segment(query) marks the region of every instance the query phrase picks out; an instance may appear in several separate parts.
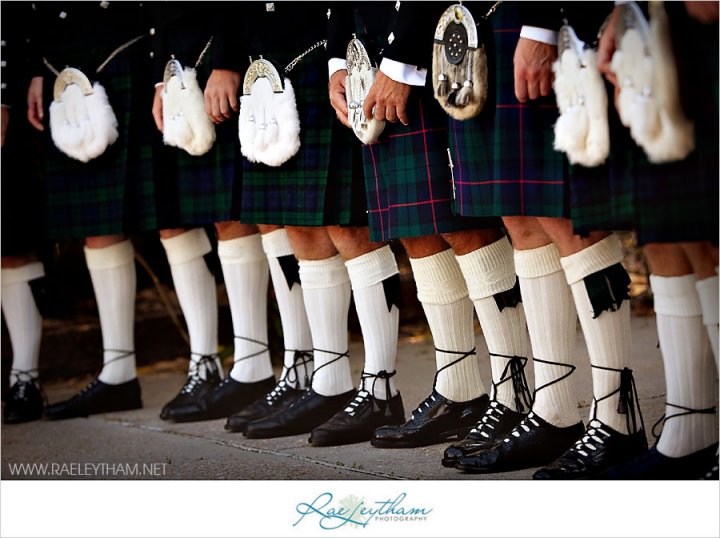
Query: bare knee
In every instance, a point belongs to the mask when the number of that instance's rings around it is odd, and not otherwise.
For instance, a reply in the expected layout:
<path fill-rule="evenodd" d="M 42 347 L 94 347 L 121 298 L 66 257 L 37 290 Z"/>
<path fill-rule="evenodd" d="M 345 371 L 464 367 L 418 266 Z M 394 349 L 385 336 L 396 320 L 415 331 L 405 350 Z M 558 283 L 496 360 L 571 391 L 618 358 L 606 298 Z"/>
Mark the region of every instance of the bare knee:
<path fill-rule="evenodd" d="M 401 239 L 401 242 L 410 258 L 421 258 L 437 254 L 450 248 L 450 245 L 439 235 L 434 235 L 428 236 Z"/>
<path fill-rule="evenodd" d="M 253 224 L 244 224 L 237 221 L 226 221 L 215 223 L 215 227 L 218 240 L 230 240 L 258 233 L 258 227 Z"/>

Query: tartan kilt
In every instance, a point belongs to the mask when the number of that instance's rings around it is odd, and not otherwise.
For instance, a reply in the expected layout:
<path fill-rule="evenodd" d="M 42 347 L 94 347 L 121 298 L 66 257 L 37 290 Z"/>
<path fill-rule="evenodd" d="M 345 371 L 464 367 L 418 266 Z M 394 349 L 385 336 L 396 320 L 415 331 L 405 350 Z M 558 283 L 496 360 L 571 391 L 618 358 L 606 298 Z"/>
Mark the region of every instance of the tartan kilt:
<path fill-rule="evenodd" d="M 452 213 L 453 188 L 447 153 L 447 123 L 445 113 L 434 100 L 430 88 L 413 88 L 408 100 L 407 109 L 410 125 L 404 126 L 400 123 L 387 123 L 379 141 L 363 147 L 364 168 L 371 241 L 382 241 L 401 238 L 424 236 L 487 226 L 486 222 L 480 222 L 476 219 L 464 219 Z"/>
<path fill-rule="evenodd" d="M 567 217 L 566 189 L 567 167 L 564 155 L 553 150 L 553 125 L 558 115 L 554 95 L 522 104 L 517 101 L 514 91 L 513 58 L 520 31 L 516 2 L 503 2 L 489 18 L 485 42 L 488 59 L 489 93 L 483 112 L 478 116 L 466 121 L 449 120 L 449 139 L 454 168 L 456 196 L 454 206 L 456 213 L 465 216 L 534 216 Z M 481 21 L 480 13 L 475 13 L 476 21 Z"/>
<path fill-rule="evenodd" d="M 13 106 L 8 109 L 10 116 L 5 142 L 2 148 L 1 169 L 2 184 L 1 209 L 2 213 L 1 238 L 0 244 L 2 257 L 27 254 L 37 251 L 40 246 L 42 237 L 42 219 L 37 216 L 43 214 L 43 205 L 41 170 L 42 164 L 42 136 L 26 120 L 25 107 Z"/>
<path fill-rule="evenodd" d="M 609 127 L 611 144 L 610 154 L 605 164 L 591 168 L 571 164 L 569 173 L 570 211 L 574 233 L 586 237 L 591 231 L 606 230 L 634 230 L 636 217 L 635 206 L 635 188 L 631 173 L 642 153 L 632 139 L 628 129 L 623 126 L 616 111 L 612 105 L 612 90 L 608 102 Z"/>
<path fill-rule="evenodd" d="M 180 148 L 162 145 L 158 150 L 155 160 L 155 186 L 159 228 L 195 227 L 237 219 L 238 214 L 242 174 L 236 119 L 230 119 L 216 126 L 216 141 L 206 154 L 199 156 L 192 156 Z M 212 46 L 202 65 L 197 68 L 198 82 L 203 90 L 210 72 Z M 156 128 L 155 132 L 161 144 L 162 136 Z"/>
<path fill-rule="evenodd" d="M 351 134 L 335 120 L 335 114 L 329 102 L 327 86 L 328 82 L 327 61 L 321 49 L 317 49 L 299 62 L 288 76 L 294 89 L 301 127 L 300 136 L 301 145 L 297 154 L 281 166 L 273 167 L 243 159 L 243 175 L 239 219 L 245 223 L 309 226 L 348 224 L 351 211 L 352 155 Z M 274 59 L 269 53 L 265 58 Z"/>
<path fill-rule="evenodd" d="M 610 114 L 611 152 L 609 167 L 610 189 L 603 183 L 587 184 L 581 189 L 576 188 L 579 183 L 574 175 L 571 183 L 573 223 L 576 233 L 598 229 L 635 228 L 638 244 L 659 242 L 709 241 L 718 244 L 718 139 L 718 30 L 716 25 L 704 25 L 688 18 L 682 5 L 676 6 L 671 3 L 667 5 L 673 31 L 682 38 L 674 41 L 677 56 L 683 103 L 686 112 L 695 122 L 695 149 L 684 161 L 662 164 L 651 164 L 644 152 L 630 137 L 629 130 L 621 125 L 615 112 Z"/>
<path fill-rule="evenodd" d="M 153 179 L 153 149 L 157 147 L 157 137 L 150 110 L 153 93 L 150 60 L 145 40 L 141 40 L 114 58 L 98 76 L 93 73 L 96 59 L 72 58 L 70 65 L 86 69 L 85 73 L 92 81 L 96 79 L 104 86 L 118 121 L 119 137 L 102 155 L 86 163 L 75 160 L 60 152 L 52 143 L 46 119 L 46 157 L 45 180 L 46 210 L 46 234 L 53 239 L 66 239 L 138 232 L 157 229 Z M 44 87 L 46 106 L 52 101 L 54 76 L 46 76 Z M 47 106 L 44 117 L 50 118 Z"/>

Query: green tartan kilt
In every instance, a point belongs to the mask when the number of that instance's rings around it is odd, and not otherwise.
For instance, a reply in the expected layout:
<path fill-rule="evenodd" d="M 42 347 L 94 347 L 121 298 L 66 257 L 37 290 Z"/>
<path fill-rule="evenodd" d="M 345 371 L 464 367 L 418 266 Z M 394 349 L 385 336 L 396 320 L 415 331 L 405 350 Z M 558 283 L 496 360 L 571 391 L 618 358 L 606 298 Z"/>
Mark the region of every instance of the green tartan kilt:
<path fill-rule="evenodd" d="M 301 127 L 300 136 L 301 145 L 297 154 L 281 166 L 273 167 L 243 159 L 243 175 L 239 219 L 247 223 L 310 226 L 348 224 L 351 216 L 351 189 L 353 164 L 352 133 L 335 120 L 335 114 L 329 102 L 327 86 L 328 79 L 326 58 L 320 49 L 314 51 L 301 61 L 288 75 L 294 89 Z M 271 55 L 265 55 L 266 59 L 273 59 Z"/>
<path fill-rule="evenodd" d="M 410 124 L 404 127 L 401 123 L 388 123 L 378 142 L 364 146 L 363 151 L 366 188 L 371 241 L 384 241 L 401 238 L 416 237 L 496 225 L 495 220 L 489 223 L 482 219 L 464 219 L 452 213 L 453 193 L 452 177 L 447 154 L 447 121 L 444 113 L 432 96 L 430 88 L 416 88 L 411 92 L 407 107 Z"/>
<path fill-rule="evenodd" d="M 153 179 L 153 149 L 157 147 L 157 137 L 150 110 L 153 94 L 150 59 L 143 39 L 114 58 L 98 76 L 91 70 L 97 67 L 95 58 L 70 58 L 70 65 L 86 69 L 85 73 L 91 81 L 98 80 L 104 87 L 118 121 L 119 137 L 102 155 L 86 163 L 75 160 L 60 152 L 53 144 L 50 136 L 48 107 L 53 95 L 54 78 L 49 72 L 44 85 L 46 129 L 46 156 L 45 179 L 46 211 L 45 228 L 47 236 L 52 239 L 66 239 L 138 232 L 157 229 Z"/>
<path fill-rule="evenodd" d="M 206 155 L 192 156 L 180 148 L 162 145 L 155 154 L 155 187 L 159 228 L 194 227 L 238 219 L 242 174 L 242 164 L 238 142 L 237 117 L 216 125 L 216 141 Z M 212 61 L 212 46 L 201 65 L 197 69 L 198 84 L 204 90 Z M 188 57 L 184 60 L 191 66 L 196 60 Z M 156 136 L 161 142 L 162 134 L 155 129 Z"/>
<path fill-rule="evenodd" d="M 517 7 L 514 2 L 503 2 L 489 19 L 490 28 L 483 33 L 490 39 L 485 39 L 488 60 L 489 92 L 488 99 L 480 115 L 467 121 L 449 120 L 449 144 L 454 166 L 456 196 L 454 206 L 456 213 L 465 216 L 513 216 L 517 215 L 559 217 L 567 216 L 566 189 L 567 167 L 564 155 L 553 150 L 553 126 L 558 114 L 553 95 L 523 104 L 517 101 L 514 91 L 513 58 L 520 31 Z M 480 21 L 480 14 L 476 12 L 476 20 Z"/>
<path fill-rule="evenodd" d="M 580 234 L 599 229 L 635 229 L 638 243 L 701 241 L 707 240 L 718 243 L 718 110 L 718 25 L 704 25 L 689 19 L 681 3 L 678 7 L 671 3 L 668 7 L 672 27 L 681 40 L 675 40 L 683 104 L 686 112 L 695 122 L 695 149 L 684 161 L 662 164 L 651 164 L 644 152 L 630 137 L 629 130 L 621 125 L 615 111 L 610 113 L 611 154 L 608 165 L 591 171 L 586 169 L 574 170 L 571 185 L 572 215 L 575 232 Z"/>

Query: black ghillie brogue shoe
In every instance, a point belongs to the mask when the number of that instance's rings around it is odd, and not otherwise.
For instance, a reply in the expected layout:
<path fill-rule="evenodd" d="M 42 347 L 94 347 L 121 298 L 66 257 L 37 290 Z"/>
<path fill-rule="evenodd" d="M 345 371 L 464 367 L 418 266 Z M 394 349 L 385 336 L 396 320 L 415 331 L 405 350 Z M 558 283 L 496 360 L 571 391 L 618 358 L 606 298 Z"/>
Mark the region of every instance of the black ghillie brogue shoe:
<path fill-rule="evenodd" d="M 3 411 L 4 419 L 4 424 L 15 424 L 33 421 L 42 418 L 44 409 L 44 395 L 37 376 L 37 370 L 22 370 L 12 369 L 11 374 L 15 376 L 16 380 L 10 388 L 5 402 L 5 406 Z"/>
<path fill-rule="evenodd" d="M 200 355 L 199 361 L 191 362 L 188 375 L 185 383 L 176 396 L 161 409 L 160 418 L 164 420 L 173 420 L 176 415 L 186 414 L 191 410 L 196 408 L 202 398 L 222 381 L 219 366 L 219 357 L 215 355 Z"/>
<path fill-rule="evenodd" d="M 137 378 L 121 384 L 113 385 L 105 383 L 96 378 L 76 395 L 69 399 L 49 406 L 45 410 L 45 417 L 51 420 L 56 420 L 80 417 L 86 417 L 90 415 L 110 412 L 130 410 L 142 408 L 141 389 Z"/>
<path fill-rule="evenodd" d="M 582 421 L 568 427 L 558 427 L 550 424 L 531 411 L 509 435 L 488 449 L 460 458 L 456 464 L 456 468 L 469 473 L 490 473 L 511 471 L 544 465 L 551 463 L 567 450 L 584 432 Z"/>
<path fill-rule="evenodd" d="M 321 424 L 327 421 L 349 402 L 356 394 L 355 390 L 348 391 L 338 395 L 330 396 L 324 396 L 315 392 L 312 388 L 308 388 L 286 408 L 271 416 L 248 423 L 244 433 L 247 438 L 256 439 L 273 438 L 308 433 Z"/>
<path fill-rule="evenodd" d="M 518 425 L 532 407 L 532 396 L 529 389 L 524 371 L 525 366 L 529 360 L 525 357 L 500 355 L 491 353 L 490 356 L 501 356 L 509 359 L 497 383 L 493 383 L 493 395 L 497 395 L 498 387 L 505 383 L 511 382 L 514 390 L 515 410 L 511 409 L 505 405 L 493 399 L 489 407 L 478 423 L 471 429 L 466 438 L 449 446 L 445 451 L 441 462 L 443 466 L 453 468 L 460 458 L 489 448 L 510 433 L 514 427 Z"/>
<path fill-rule="evenodd" d="M 312 350 L 294 350 L 293 365 L 287 369 L 283 377 L 273 389 L 244 408 L 239 412 L 228 417 L 225 425 L 225 429 L 232 432 L 244 432 L 248 423 L 268 417 L 286 408 L 303 393 L 304 389 L 296 388 L 300 381 L 299 370 L 302 366 L 304 373 L 304 382 L 303 387 L 309 387 L 311 373 L 308 364 L 314 360 Z"/>
<path fill-rule="evenodd" d="M 361 389 L 345 408 L 338 412 L 328 421 L 313 429 L 309 441 L 312 446 L 334 446 L 369 441 L 379 426 L 401 424 L 405 421 L 404 407 L 400 393 L 386 400 L 381 400 L 373 396 L 375 381 L 379 379 L 384 379 L 386 383 L 385 395 L 391 393 L 389 380 L 396 372 L 389 373 L 381 371 L 376 374 L 362 373 L 362 388 L 366 379 L 375 378 L 369 390 Z"/>
<path fill-rule="evenodd" d="M 618 372 L 620 376 L 620 382 L 617 389 L 594 401 L 592 406 L 593 412 L 585 434 L 565 453 L 550 465 L 535 472 L 533 479 L 557 480 L 562 479 L 603 479 L 610 468 L 632 459 L 646 452 L 648 447 L 643 420 L 633 376 L 630 368 L 616 369 L 591 365 L 595 368 Z M 616 394 L 619 394 L 618 403 L 618 414 L 626 416 L 626 421 L 628 434 L 623 434 L 597 419 L 598 404 Z"/>

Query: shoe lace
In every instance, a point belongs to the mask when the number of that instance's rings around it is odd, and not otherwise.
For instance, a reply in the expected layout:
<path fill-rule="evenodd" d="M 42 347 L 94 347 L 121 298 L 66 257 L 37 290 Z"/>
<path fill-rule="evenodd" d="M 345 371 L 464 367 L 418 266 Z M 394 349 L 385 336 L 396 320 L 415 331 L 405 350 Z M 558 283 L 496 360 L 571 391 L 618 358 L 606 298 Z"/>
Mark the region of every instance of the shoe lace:
<path fill-rule="evenodd" d="M 192 355 L 201 357 L 196 361 L 191 361 L 189 368 L 188 377 L 180 392 L 182 394 L 192 395 L 196 389 L 202 384 L 209 374 L 214 374 L 219 376 L 219 370 L 217 364 L 219 358 L 217 354 L 203 354 L 191 352 Z M 202 366 L 205 368 L 206 378 L 204 379 L 199 375 L 202 370 Z"/>
<path fill-rule="evenodd" d="M 669 416 L 663 414 L 657 422 L 652 426 L 652 433 L 656 440 L 659 440 L 662 433 L 662 429 L 660 432 L 656 432 L 657 427 L 661 424 L 664 426 L 665 422 L 671 419 L 694 414 L 715 414 L 718 409 L 714 406 L 702 409 L 695 409 L 671 403 L 666 401 L 666 406 L 667 406 L 683 410 L 685 412 L 676 413 Z"/>
<path fill-rule="evenodd" d="M 16 384 L 17 388 L 16 395 L 17 399 L 25 400 L 27 391 L 30 385 L 34 385 L 40 392 L 45 403 L 47 400 L 46 396 L 42 387 L 39 383 L 39 375 L 37 367 L 36 369 L 23 370 L 14 368 L 10 370 L 10 374 L 16 377 Z"/>
<path fill-rule="evenodd" d="M 389 373 L 385 370 L 381 370 L 375 374 L 363 371 L 361 375 L 360 385 L 358 395 L 362 392 L 368 392 L 365 388 L 365 380 L 372 379 L 372 383 L 368 395 L 372 397 L 373 412 L 377 412 L 380 411 L 380 405 L 377 398 L 375 396 L 375 385 L 378 380 L 384 380 L 385 384 L 385 393 L 386 397 L 384 407 L 384 417 L 392 417 L 390 406 L 391 390 L 390 379 L 398 373 L 395 370 Z"/>
<path fill-rule="evenodd" d="M 313 348 L 313 353 L 317 352 L 326 353 L 331 355 L 335 355 L 335 357 L 327 362 L 318 367 L 315 368 L 310 378 L 310 386 L 312 386 L 312 382 L 319 371 L 343 358 L 349 358 L 349 349 L 343 353 L 338 353 L 334 351 L 323 350 L 318 348 Z"/>
<path fill-rule="evenodd" d="M 474 346 L 469 352 L 445 350 L 436 347 L 434 351 L 454 355 L 459 355 L 459 358 L 453 360 L 436 371 L 433 382 L 433 392 L 421 402 L 415 412 L 411 414 L 411 420 L 414 420 L 416 412 L 420 416 L 424 415 L 427 411 L 436 400 L 434 394 L 437 384 L 438 377 L 442 371 L 452 366 L 469 357 L 475 356 L 476 352 L 476 348 Z"/>
<path fill-rule="evenodd" d="M 241 336 L 234 335 L 234 340 L 240 340 L 253 343 L 260 346 L 262 348 L 255 352 L 245 356 L 234 359 L 234 365 L 242 361 L 261 355 L 265 353 L 269 350 L 268 344 L 257 340 Z"/>
<path fill-rule="evenodd" d="M 621 369 L 617 369 L 608 367 L 603 367 L 591 364 L 592 368 L 620 373 L 620 381 L 617 389 L 599 398 L 593 397 L 593 402 L 591 407 L 592 411 L 590 422 L 596 421 L 602 424 L 598 419 L 596 415 L 599 403 L 611 397 L 616 394 L 620 394 L 617 409 L 618 414 L 622 414 L 626 415 L 626 424 L 628 432 L 632 434 L 645 429 L 643 416 L 640 407 L 638 394 L 632 370 L 626 367 Z M 638 427 L 638 416 L 640 423 L 640 430 Z"/>
<path fill-rule="evenodd" d="M 290 351 L 294 351 L 293 362 L 292 366 L 286 368 L 286 371 L 281 381 L 285 380 L 287 384 L 293 384 L 299 388 L 299 377 L 298 369 L 302 367 L 304 375 L 304 387 L 310 386 L 310 376 L 308 364 L 314 361 L 313 350 L 288 350 Z"/>
<path fill-rule="evenodd" d="M 343 411 L 351 416 L 354 416 L 355 412 L 361 407 L 365 405 L 368 400 L 373 399 L 373 406 L 377 405 L 374 398 L 369 391 L 365 390 L 359 390 L 355 397 L 350 401 L 348 405 Z"/>
<path fill-rule="evenodd" d="M 472 428 L 471 433 L 479 434 L 485 438 L 489 438 L 493 435 L 486 430 L 492 431 L 499 422 L 504 414 L 504 412 L 497 401 L 492 401 L 489 408 L 476 425 Z"/>
<path fill-rule="evenodd" d="M 525 367 L 528 361 L 528 357 L 502 355 L 502 354 L 491 353 L 488 355 L 510 359 L 503 370 L 497 383 L 492 382 L 493 392 L 493 400 L 495 400 L 499 386 L 510 381 L 512 382 L 514 394 L 515 411 L 519 413 L 524 413 L 531 409 L 534 399 L 533 393 L 531 394 L 525 373 Z"/>
<path fill-rule="evenodd" d="M 606 425 L 598 419 L 594 418 L 590 420 L 584 435 L 578 440 L 574 444 L 570 449 L 563 457 L 572 459 L 578 462 L 582 463 L 592 458 L 592 455 L 602 450 L 605 444 L 606 439 L 611 438 L 611 433 L 604 429 Z"/>
<path fill-rule="evenodd" d="M 716 450 L 714 464 L 709 471 L 705 474 L 705 479 L 709 480 L 714 478 L 714 476 L 720 469 L 720 463 L 718 459 L 720 456 L 720 451 Z"/>
<path fill-rule="evenodd" d="M 265 399 L 269 405 L 273 405 L 278 402 L 287 391 L 290 387 L 287 382 L 282 378 L 275 387 L 267 394 L 266 393 Z"/>
<path fill-rule="evenodd" d="M 520 437 L 520 428 L 526 432 L 530 432 L 531 429 L 538 428 L 540 427 L 540 423 L 536 419 L 537 416 L 534 412 L 530 411 L 526 417 L 511 431 L 508 437 L 505 437 L 502 441 L 507 443 L 511 441 L 509 436 L 517 437 Z"/>

